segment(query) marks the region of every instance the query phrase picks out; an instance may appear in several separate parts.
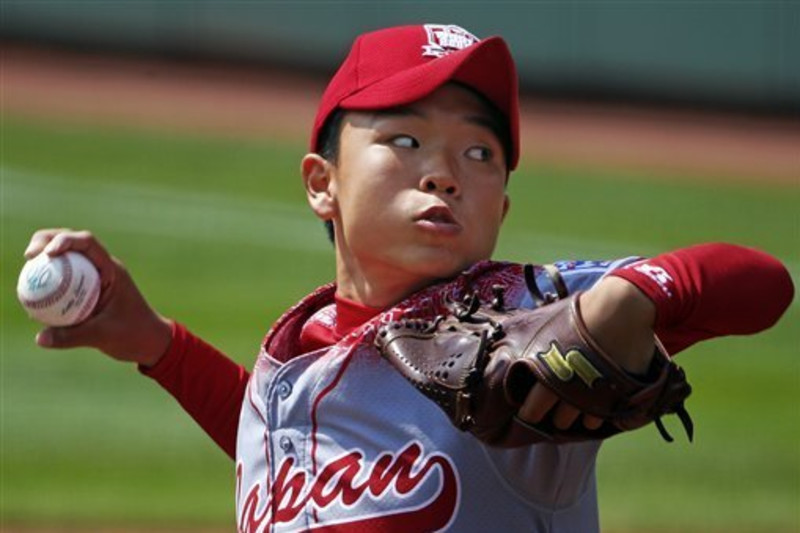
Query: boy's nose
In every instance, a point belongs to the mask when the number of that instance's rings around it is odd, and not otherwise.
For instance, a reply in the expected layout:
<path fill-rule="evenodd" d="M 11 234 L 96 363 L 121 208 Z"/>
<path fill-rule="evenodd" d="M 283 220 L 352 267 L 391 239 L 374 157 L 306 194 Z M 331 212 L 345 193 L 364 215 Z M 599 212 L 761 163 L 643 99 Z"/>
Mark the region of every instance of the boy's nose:
<path fill-rule="evenodd" d="M 439 191 L 451 195 L 455 195 L 458 191 L 458 186 L 454 180 L 445 176 L 426 176 L 422 179 L 421 186 L 422 190 L 430 192 Z"/>
<path fill-rule="evenodd" d="M 458 182 L 450 172 L 439 172 L 425 175 L 420 182 L 420 186 L 421 190 L 429 192 L 437 192 L 444 193 L 448 195 L 455 196 L 459 194 L 460 190 Z"/>

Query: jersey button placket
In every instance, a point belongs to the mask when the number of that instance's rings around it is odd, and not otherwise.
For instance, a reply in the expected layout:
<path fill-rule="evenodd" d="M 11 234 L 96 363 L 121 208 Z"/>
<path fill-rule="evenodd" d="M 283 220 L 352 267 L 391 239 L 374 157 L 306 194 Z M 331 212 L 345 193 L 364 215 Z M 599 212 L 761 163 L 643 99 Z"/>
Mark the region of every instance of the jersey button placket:
<path fill-rule="evenodd" d="M 277 388 L 277 393 L 280 400 L 285 400 L 291 395 L 292 391 L 292 386 L 287 380 L 283 380 L 278 383 Z"/>
<path fill-rule="evenodd" d="M 288 400 L 292 393 L 293 388 L 291 382 L 286 379 L 280 379 L 275 387 L 275 391 L 278 401 L 284 401 Z M 294 445 L 292 439 L 286 435 L 282 435 L 278 438 L 277 445 L 284 454 L 290 454 L 294 452 Z M 286 430 L 278 430 L 279 434 L 280 433 Z"/>
<path fill-rule="evenodd" d="M 288 453 L 292 451 L 293 447 L 294 447 L 292 441 L 288 436 L 285 435 L 279 438 L 279 445 L 281 449 L 284 453 Z"/>

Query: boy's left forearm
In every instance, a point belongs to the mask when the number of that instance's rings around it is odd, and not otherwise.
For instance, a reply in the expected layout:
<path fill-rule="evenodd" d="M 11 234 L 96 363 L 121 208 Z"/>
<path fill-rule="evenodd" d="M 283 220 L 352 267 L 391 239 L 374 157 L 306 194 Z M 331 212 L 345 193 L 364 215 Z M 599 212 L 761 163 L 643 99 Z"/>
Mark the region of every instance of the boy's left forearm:
<path fill-rule="evenodd" d="M 771 326 L 779 319 L 793 298 L 794 288 L 788 272 L 780 262 L 761 251 L 723 243 L 712 243 L 681 249 L 645 260 L 615 271 L 581 296 L 582 315 L 589 331 L 601 348 L 631 373 L 646 373 L 653 352 L 654 332 L 658 333 L 670 353 L 674 354 L 696 342 L 722 335 L 755 333 Z"/>
<path fill-rule="evenodd" d="M 675 354 L 697 342 L 719 336 L 753 334 L 771 327 L 779 320 L 793 299 L 794 289 L 790 275 L 784 265 L 775 258 L 759 250 L 726 243 L 708 243 L 680 249 L 632 264 L 610 273 L 609 277 L 620 277 L 632 283 L 655 304 L 656 314 L 653 327 L 671 354 Z"/>
<path fill-rule="evenodd" d="M 636 374 L 646 374 L 654 349 L 654 326 L 656 314 L 656 308 L 653 302 L 632 283 L 621 278 L 608 277 L 593 288 L 580 296 L 580 305 L 582 317 L 589 332 L 600 347 L 627 371 Z"/>

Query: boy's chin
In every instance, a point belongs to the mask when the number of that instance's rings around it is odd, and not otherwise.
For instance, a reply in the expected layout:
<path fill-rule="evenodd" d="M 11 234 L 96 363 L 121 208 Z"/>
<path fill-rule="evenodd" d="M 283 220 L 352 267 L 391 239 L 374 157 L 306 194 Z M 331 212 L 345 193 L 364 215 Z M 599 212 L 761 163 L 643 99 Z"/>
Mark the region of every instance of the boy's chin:
<path fill-rule="evenodd" d="M 459 257 L 452 255 L 446 255 L 444 256 L 435 256 L 428 258 L 422 258 L 417 264 L 415 270 L 426 278 L 432 281 L 442 279 L 448 279 L 458 275 L 482 259 L 482 258 Z"/>

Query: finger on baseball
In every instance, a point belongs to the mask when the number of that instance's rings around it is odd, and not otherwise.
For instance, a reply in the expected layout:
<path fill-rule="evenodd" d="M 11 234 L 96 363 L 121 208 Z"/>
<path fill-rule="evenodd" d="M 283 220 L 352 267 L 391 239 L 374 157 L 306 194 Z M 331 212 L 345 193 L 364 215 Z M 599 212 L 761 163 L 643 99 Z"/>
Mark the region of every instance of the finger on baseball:
<path fill-rule="evenodd" d="M 537 423 L 542 421 L 550 410 L 558 403 L 559 397 L 546 387 L 537 383 L 531 388 L 518 412 L 518 416 L 524 420 L 533 423 Z"/>
<path fill-rule="evenodd" d="M 80 252 L 86 256 L 99 271 L 101 279 L 106 286 L 112 279 L 115 265 L 110 255 L 104 247 L 95 237 L 91 232 L 85 230 L 77 231 L 67 230 L 59 232 L 53 236 L 45 247 L 43 251 L 49 255 L 54 256 L 70 251 Z"/>
<path fill-rule="evenodd" d="M 78 337 L 74 331 L 80 327 L 74 326 L 72 327 L 52 327 L 44 329 L 37 334 L 36 339 L 37 345 L 45 348 L 60 349 L 77 347 L 82 345 Z"/>
<path fill-rule="evenodd" d="M 42 330 L 36 335 L 36 344 L 45 348 L 62 349 L 89 346 L 94 346 L 90 340 L 96 337 L 94 328 L 87 322 L 75 326 L 57 327 L 49 327 Z"/>
<path fill-rule="evenodd" d="M 92 259 L 91 254 L 96 254 L 98 250 L 105 252 L 102 246 L 95 238 L 91 232 L 85 230 L 75 231 L 70 230 L 57 233 L 44 248 L 44 252 L 52 256 L 58 255 L 68 251 L 75 251 L 83 253 Z"/>
<path fill-rule="evenodd" d="M 47 328 L 38 332 L 35 339 L 37 345 L 44 348 L 48 348 L 53 347 L 53 335 L 52 328 Z"/>
<path fill-rule="evenodd" d="M 41 253 L 47 245 L 51 242 L 54 237 L 60 233 L 70 231 L 68 228 L 51 228 L 49 229 L 44 229 L 34 232 L 24 253 L 25 259 L 31 259 Z"/>

